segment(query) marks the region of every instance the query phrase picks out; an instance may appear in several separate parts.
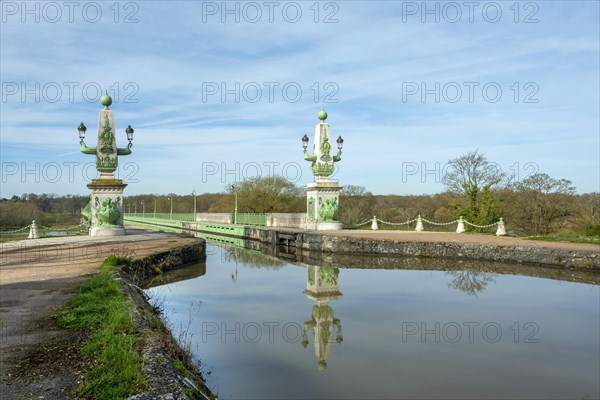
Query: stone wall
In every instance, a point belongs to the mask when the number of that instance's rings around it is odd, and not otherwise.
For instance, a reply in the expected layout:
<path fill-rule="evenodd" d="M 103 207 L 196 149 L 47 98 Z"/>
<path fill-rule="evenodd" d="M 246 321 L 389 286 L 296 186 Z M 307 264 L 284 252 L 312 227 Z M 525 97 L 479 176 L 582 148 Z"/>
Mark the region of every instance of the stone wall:
<path fill-rule="evenodd" d="M 303 229 L 306 222 L 306 213 L 266 213 L 266 227 L 281 227 L 296 228 Z M 233 223 L 232 216 L 234 214 L 228 213 L 198 213 L 196 219 L 197 222 L 219 223 L 224 224 L 229 224 Z"/>
<path fill-rule="evenodd" d="M 221 223 L 225 224 L 229 224 L 233 223 L 232 218 L 232 213 L 196 213 L 196 221 L 200 222 Z"/>
<path fill-rule="evenodd" d="M 160 274 L 191 263 L 204 261 L 206 257 L 205 249 L 206 243 L 203 239 L 199 239 L 196 243 L 179 247 L 158 253 L 136 260 L 130 265 L 123 266 L 119 269 L 128 279 L 137 285 L 156 274 Z"/>
<path fill-rule="evenodd" d="M 288 232 L 284 229 L 269 230 L 246 227 L 246 237 L 263 242 L 279 244 L 278 236 L 282 234 L 291 234 L 296 235 L 295 248 L 314 252 L 348 254 L 397 255 L 419 257 L 430 257 L 452 259 L 467 259 L 539 264 L 566 267 L 573 267 L 595 269 L 600 270 L 600 252 L 566 250 L 543 247 L 534 242 L 515 241 L 514 245 L 485 244 L 474 242 L 459 243 L 453 242 L 427 242 L 384 240 L 354 237 L 341 237 L 312 233 Z"/>
<path fill-rule="evenodd" d="M 305 225 L 306 221 L 306 213 L 267 213 L 267 227 L 283 227 L 303 229 Z"/>
<path fill-rule="evenodd" d="M 457 259 L 473 259 L 508 262 L 531 263 L 569 267 L 600 269 L 600 253 L 591 251 L 576 251 L 541 247 L 533 242 L 524 245 L 521 240 L 513 245 L 484 244 L 475 242 L 468 243 L 442 242 L 423 242 L 380 240 L 364 238 L 344 237 L 310 234 L 300 234 L 296 245 L 303 249 L 314 251 L 346 253 L 391 254 L 409 256 Z"/>

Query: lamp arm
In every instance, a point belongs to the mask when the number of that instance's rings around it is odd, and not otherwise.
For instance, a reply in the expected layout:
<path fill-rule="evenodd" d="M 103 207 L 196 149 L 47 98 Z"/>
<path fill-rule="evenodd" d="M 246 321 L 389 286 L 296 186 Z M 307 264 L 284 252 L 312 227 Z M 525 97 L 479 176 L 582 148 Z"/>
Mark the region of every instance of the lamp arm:
<path fill-rule="evenodd" d="M 336 162 L 340 161 L 341 159 L 342 151 L 340 150 L 339 149 L 337 155 L 334 155 L 333 157 L 333 161 Z"/>
<path fill-rule="evenodd" d="M 85 154 L 96 154 L 97 150 L 95 147 L 87 147 L 83 139 L 80 142 L 81 147 L 80 151 Z"/>
<path fill-rule="evenodd" d="M 307 150 L 304 150 L 304 159 L 307 161 L 313 161 L 313 162 L 317 160 L 317 156 L 315 155 L 310 156 Z"/>
<path fill-rule="evenodd" d="M 130 141 L 126 148 L 117 148 L 117 155 L 128 155 L 132 153 L 131 149 L 132 145 L 132 144 Z"/>

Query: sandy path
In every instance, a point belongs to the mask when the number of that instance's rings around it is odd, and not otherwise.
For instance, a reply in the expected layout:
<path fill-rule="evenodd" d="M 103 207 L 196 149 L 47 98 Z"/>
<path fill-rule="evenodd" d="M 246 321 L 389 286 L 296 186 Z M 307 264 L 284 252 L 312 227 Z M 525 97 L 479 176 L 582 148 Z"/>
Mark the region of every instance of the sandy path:
<path fill-rule="evenodd" d="M 0 243 L 0 399 L 55 399 L 76 398 L 73 392 L 82 378 L 82 373 L 88 361 L 81 357 L 80 349 L 83 338 L 81 333 L 61 329 L 53 319 L 76 293 L 87 275 L 98 271 L 97 267 L 105 258 L 112 254 L 138 258 L 198 241 L 194 238 L 183 237 L 173 234 L 128 229 L 128 235 L 110 238 L 77 237 L 40 239 Z"/>

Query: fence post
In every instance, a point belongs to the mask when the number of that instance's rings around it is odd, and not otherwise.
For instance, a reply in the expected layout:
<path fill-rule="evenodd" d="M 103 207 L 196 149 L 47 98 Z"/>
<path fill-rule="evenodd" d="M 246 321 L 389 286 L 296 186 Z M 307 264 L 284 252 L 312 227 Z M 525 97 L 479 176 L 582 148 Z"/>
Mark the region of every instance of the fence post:
<path fill-rule="evenodd" d="M 460 216 L 458 221 L 457 230 L 456 228 L 456 233 L 464 233 L 465 231 L 464 221 L 462 216 Z"/>
<path fill-rule="evenodd" d="M 30 225 L 30 230 L 28 238 L 31 239 L 38 239 L 39 237 L 38 228 L 36 224 L 35 220 L 33 220 L 31 226 Z"/>
<path fill-rule="evenodd" d="M 502 218 L 501 217 L 497 224 L 497 227 L 496 236 L 501 236 L 506 235 L 505 226 Z"/>
<path fill-rule="evenodd" d="M 377 221 L 376 216 L 373 216 L 371 227 L 372 230 L 378 230 L 378 225 Z"/>
<path fill-rule="evenodd" d="M 419 215 L 418 214 L 417 221 L 415 231 L 419 232 L 424 230 L 424 229 L 421 216 Z"/>

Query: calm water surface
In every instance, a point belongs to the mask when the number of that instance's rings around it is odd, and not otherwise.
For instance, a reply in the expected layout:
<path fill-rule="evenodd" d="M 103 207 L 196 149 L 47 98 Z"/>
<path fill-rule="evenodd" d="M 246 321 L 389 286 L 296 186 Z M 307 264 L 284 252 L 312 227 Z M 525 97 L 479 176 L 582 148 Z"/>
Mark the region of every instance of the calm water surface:
<path fill-rule="evenodd" d="M 162 298 L 176 336 L 183 331 L 192 340 L 208 383 L 222 399 L 389 398 L 480 398 L 592 399 L 600 397 L 600 292 L 596 276 L 585 283 L 506 274 L 500 264 L 493 264 L 493 272 L 482 272 L 472 268 L 446 270 L 374 269 L 348 268 L 332 259 L 320 264 L 286 263 L 255 251 L 209 245 L 206 264 L 192 266 L 164 278 L 179 281 L 167 284 L 154 282 L 148 293 L 155 298 Z"/>

